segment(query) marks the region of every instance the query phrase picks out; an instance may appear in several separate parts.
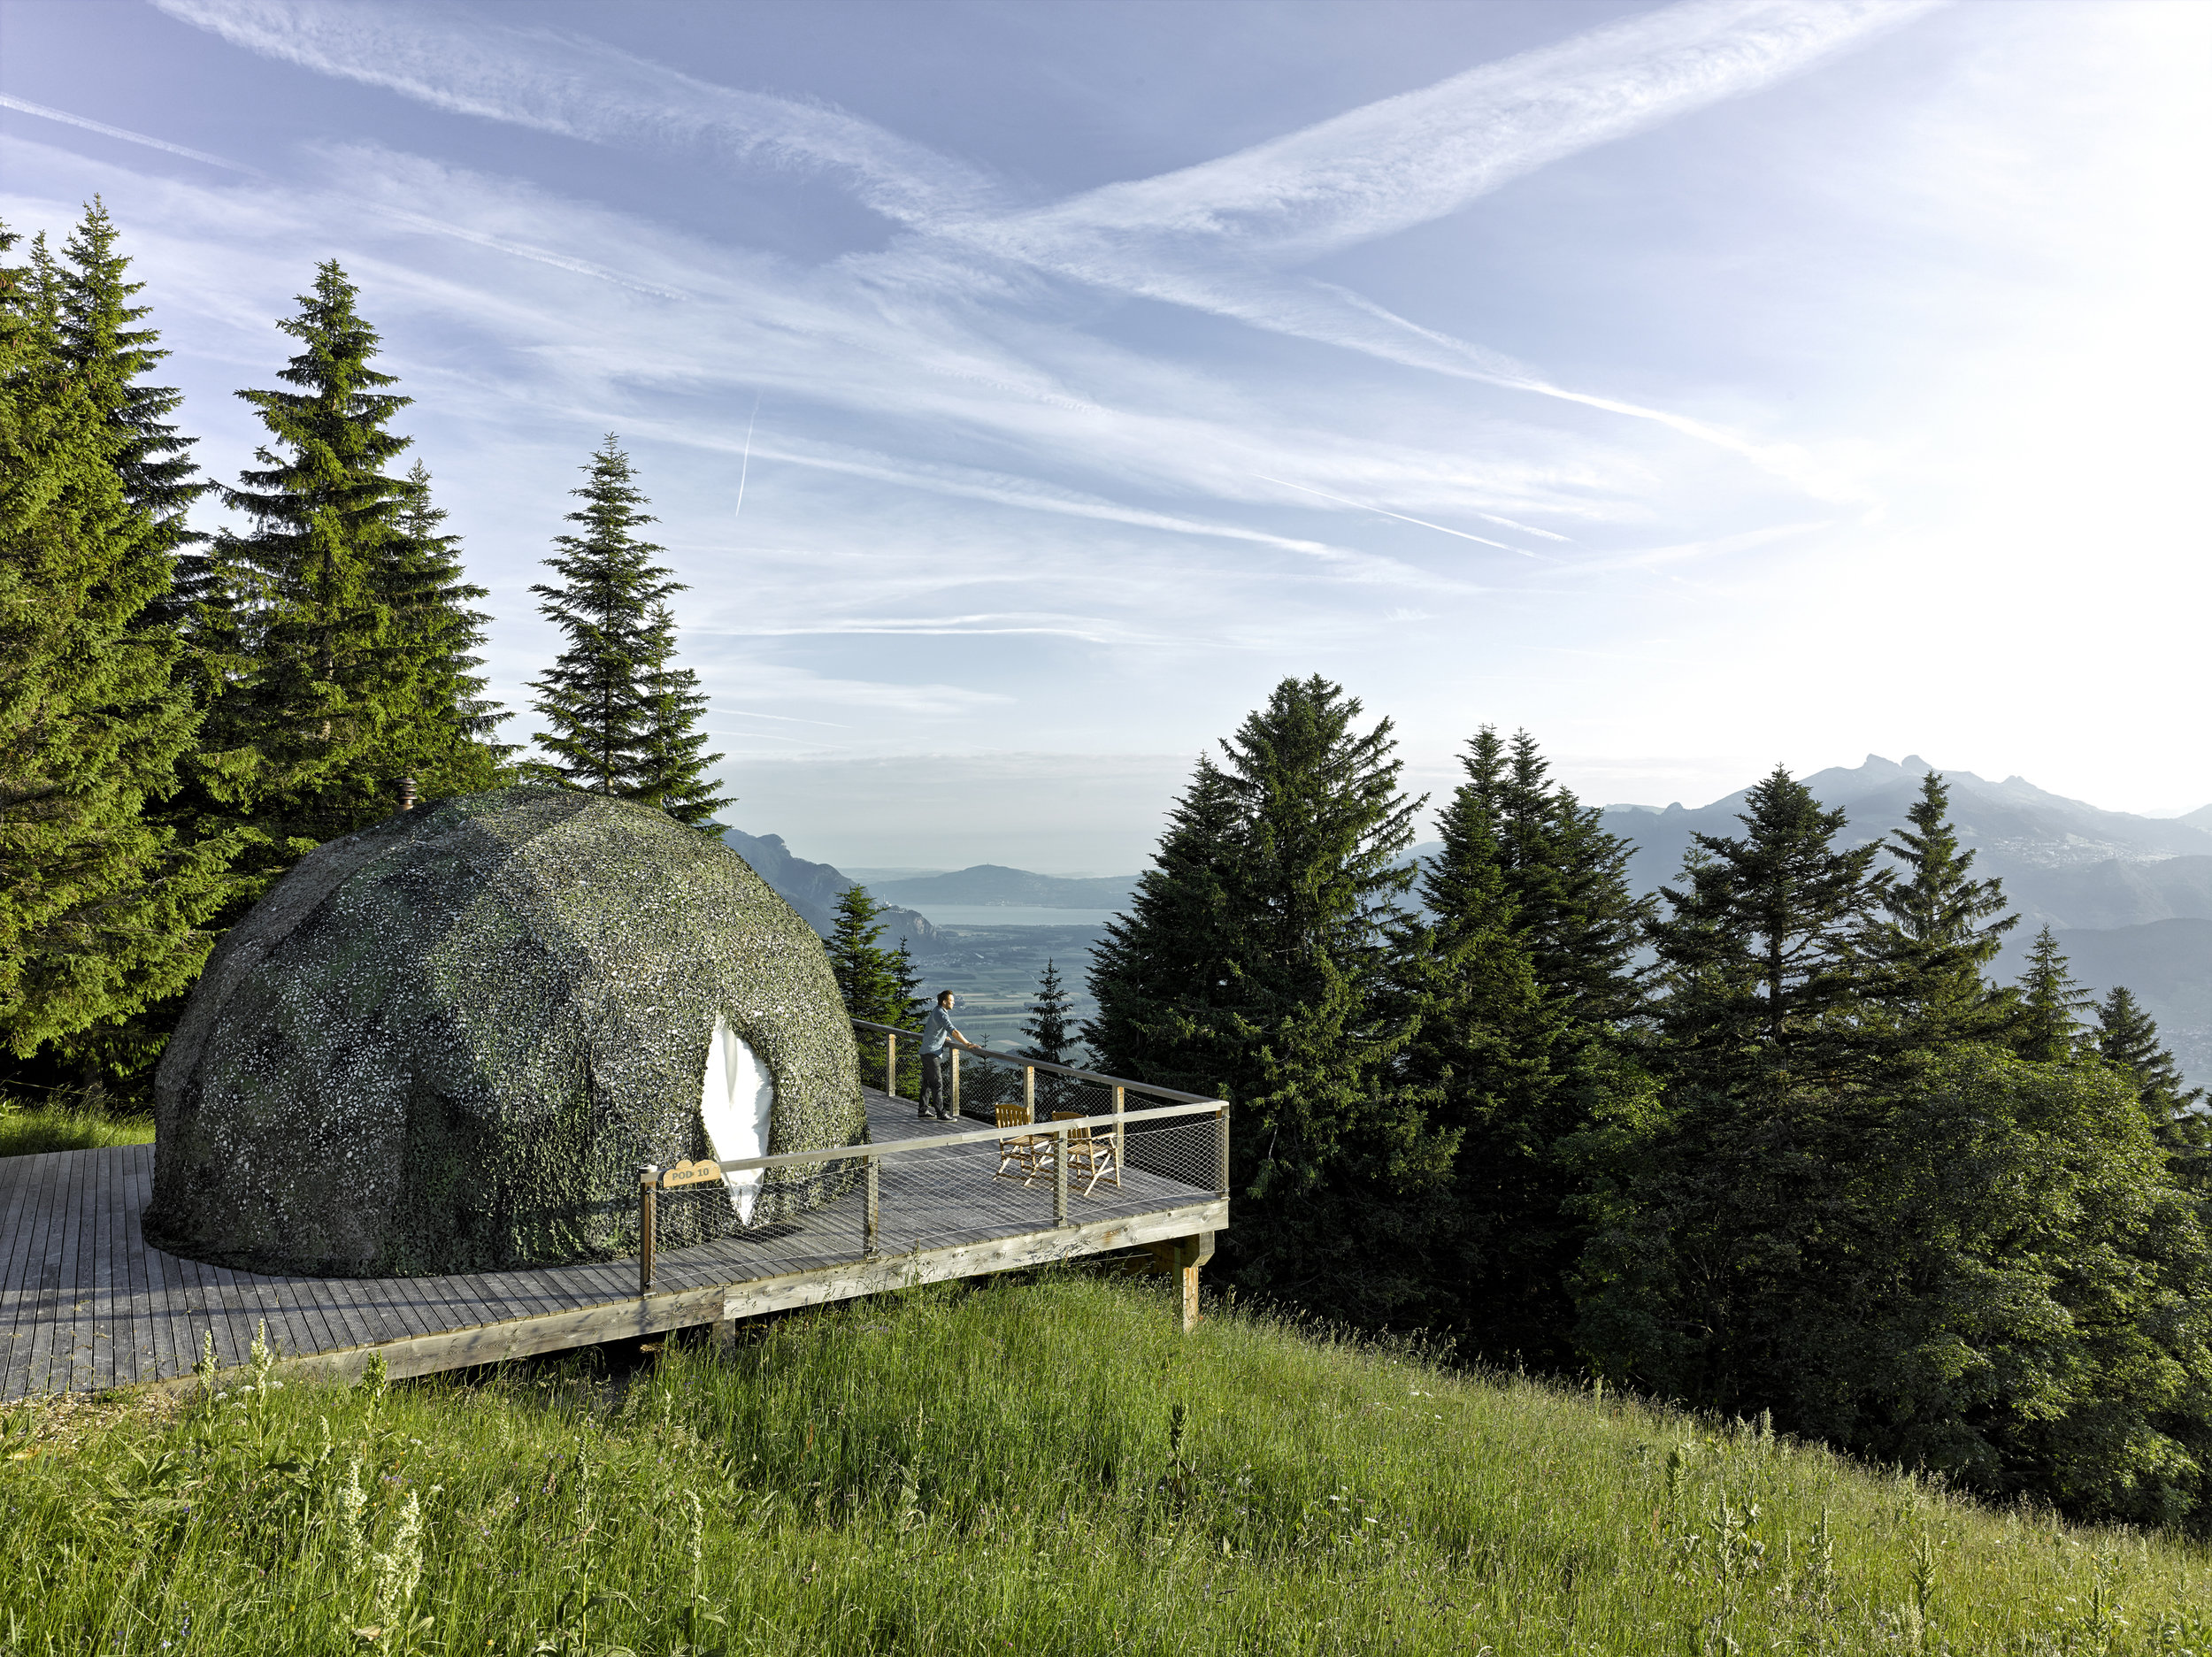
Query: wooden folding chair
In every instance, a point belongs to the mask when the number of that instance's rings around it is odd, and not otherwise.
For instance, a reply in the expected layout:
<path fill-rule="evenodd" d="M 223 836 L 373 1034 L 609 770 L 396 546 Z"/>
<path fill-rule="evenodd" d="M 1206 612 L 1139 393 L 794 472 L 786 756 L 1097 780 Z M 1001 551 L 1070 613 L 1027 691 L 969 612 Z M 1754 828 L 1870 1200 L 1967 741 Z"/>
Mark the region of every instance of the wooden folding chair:
<path fill-rule="evenodd" d="M 1088 1178 L 1079 1194 L 1089 1196 L 1102 1179 L 1108 1179 L 1118 1189 L 1121 1185 L 1121 1170 L 1111 1138 L 1094 1137 L 1087 1115 L 1079 1111 L 1055 1111 L 1053 1120 L 1079 1122 L 1084 1124 L 1068 1131 L 1065 1137 L 1071 1188 L 1087 1170 Z"/>
<path fill-rule="evenodd" d="M 1051 1172 L 1051 1149 L 1048 1137 L 1027 1133 L 1002 1137 L 998 1142 L 1002 1160 L 995 1176 L 1019 1178 L 1025 1186 Z M 1034 1126 L 1027 1109 L 1018 1103 L 1001 1102 L 995 1106 L 996 1125 L 1001 1129 Z"/>

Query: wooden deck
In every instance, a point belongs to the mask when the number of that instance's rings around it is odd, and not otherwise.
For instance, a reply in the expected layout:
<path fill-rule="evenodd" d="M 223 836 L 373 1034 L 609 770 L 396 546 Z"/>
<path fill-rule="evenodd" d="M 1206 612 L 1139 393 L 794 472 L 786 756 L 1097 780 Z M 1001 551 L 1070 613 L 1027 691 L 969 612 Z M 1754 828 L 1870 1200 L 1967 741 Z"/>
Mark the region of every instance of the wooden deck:
<path fill-rule="evenodd" d="M 863 1258 L 863 1193 L 856 1189 L 800 1222 L 657 1255 L 653 1293 L 640 1296 L 635 1261 L 429 1277 L 352 1279 L 265 1276 L 202 1264 L 146 1246 L 138 1222 L 151 1192 L 153 1147 L 145 1146 L 0 1159 L 0 1402 L 47 1392 L 86 1392 L 188 1377 L 208 1332 L 222 1367 L 244 1363 L 257 1325 L 264 1322 L 287 1369 L 351 1378 L 379 1352 L 396 1377 L 486 1362 L 875 1293 L 904 1285 L 977 1275 L 1216 1231 L 1227 1224 L 1227 1204 L 1212 1192 L 1132 1170 L 1121 1187 L 1072 1200 L 1068 1227 L 1055 1226 L 1049 1183 L 1027 1189 L 993 1177 L 998 1161 L 990 1145 L 968 1145 L 883 1158 L 879 1254 Z M 870 1091 L 868 1104 L 874 1142 L 943 1136 L 979 1124 L 918 1123 L 911 1104 Z"/>

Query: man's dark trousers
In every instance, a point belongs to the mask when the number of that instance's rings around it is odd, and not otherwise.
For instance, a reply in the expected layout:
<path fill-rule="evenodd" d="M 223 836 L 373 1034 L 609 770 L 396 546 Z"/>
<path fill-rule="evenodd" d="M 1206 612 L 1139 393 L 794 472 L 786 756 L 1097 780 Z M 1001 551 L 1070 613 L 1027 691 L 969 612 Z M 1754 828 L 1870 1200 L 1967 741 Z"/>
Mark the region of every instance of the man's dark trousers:
<path fill-rule="evenodd" d="M 919 1106 L 923 1113 L 930 1111 L 933 1096 L 935 1113 L 941 1120 L 949 1110 L 949 1080 L 951 1061 L 950 1049 L 935 1053 L 925 1053 L 921 1055 L 922 1077 Z"/>

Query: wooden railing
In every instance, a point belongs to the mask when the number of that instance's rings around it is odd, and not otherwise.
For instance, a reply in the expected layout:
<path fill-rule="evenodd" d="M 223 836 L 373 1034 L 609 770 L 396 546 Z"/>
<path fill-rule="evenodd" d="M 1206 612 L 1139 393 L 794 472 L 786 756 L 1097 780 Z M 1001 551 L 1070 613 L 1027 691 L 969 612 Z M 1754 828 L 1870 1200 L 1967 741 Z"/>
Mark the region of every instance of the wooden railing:
<path fill-rule="evenodd" d="M 1067 1137 L 1111 1121 L 1116 1163 L 1125 1163 L 1128 1126 L 1210 1116 L 1215 1124 L 1210 1155 L 1212 1196 L 1227 1196 L 1229 1175 L 1229 1108 L 1225 1101 L 985 1049 L 975 1055 L 1023 1073 L 1022 1091 L 1029 1121 L 1022 1130 L 1026 1137 L 1053 1139 L 1054 1224 L 1070 1226 Z M 711 1182 L 743 1170 L 858 1161 L 864 1166 L 864 1259 L 878 1255 L 880 1223 L 879 1171 L 883 1158 L 1002 1140 L 1007 1130 L 996 1126 L 873 1144 L 851 1145 L 726 1161 L 687 1162 L 667 1169 L 640 1165 L 640 1294 L 650 1292 L 653 1276 L 658 1192 Z M 1034 1121 L 1038 1072 L 1111 1090 L 1111 1108 L 1041 1123 Z M 883 1037 L 887 1044 L 887 1079 L 895 1085 L 898 1041 L 919 1041 L 919 1033 L 856 1019 L 856 1030 Z M 1126 1107 L 1131 1093 L 1171 1102 L 1133 1110 Z M 957 1048 L 950 1085 L 956 1111 L 959 1105 Z M 1202 1170 L 1186 1164 L 1174 1177 Z M 1202 1178 L 1184 1182 L 1206 1189 Z"/>

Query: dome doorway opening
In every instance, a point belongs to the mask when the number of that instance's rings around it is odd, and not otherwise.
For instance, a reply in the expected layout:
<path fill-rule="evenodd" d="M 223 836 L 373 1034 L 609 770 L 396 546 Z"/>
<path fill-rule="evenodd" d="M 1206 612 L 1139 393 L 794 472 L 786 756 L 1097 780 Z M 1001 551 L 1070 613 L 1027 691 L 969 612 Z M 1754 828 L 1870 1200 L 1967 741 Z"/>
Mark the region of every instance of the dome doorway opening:
<path fill-rule="evenodd" d="M 724 1015 L 717 1013 L 702 1081 L 701 1112 L 710 1155 L 720 1163 L 767 1155 L 774 1100 L 773 1078 L 749 1046 L 732 1032 Z M 725 1179 L 741 1225 L 749 1225 L 765 1170 L 751 1169 L 727 1174 Z"/>

